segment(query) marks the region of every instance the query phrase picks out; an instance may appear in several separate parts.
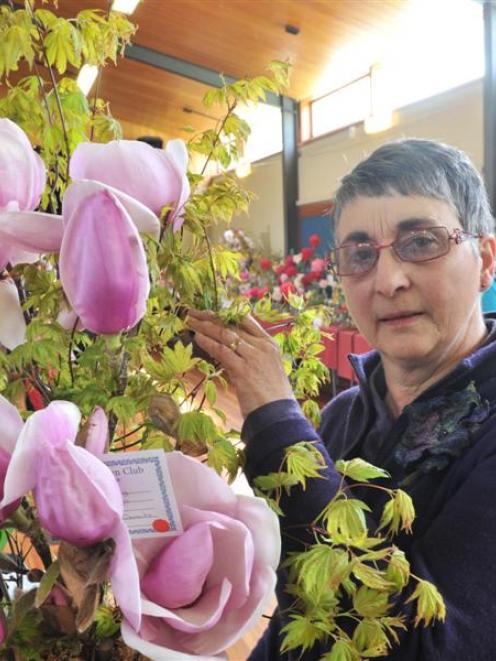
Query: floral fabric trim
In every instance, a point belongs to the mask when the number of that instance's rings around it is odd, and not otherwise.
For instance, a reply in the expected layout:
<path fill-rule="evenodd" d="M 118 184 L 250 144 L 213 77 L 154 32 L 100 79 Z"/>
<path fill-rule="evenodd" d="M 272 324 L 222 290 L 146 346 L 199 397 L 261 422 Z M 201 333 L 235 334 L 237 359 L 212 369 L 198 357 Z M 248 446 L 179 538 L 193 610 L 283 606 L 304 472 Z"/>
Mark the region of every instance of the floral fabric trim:
<path fill-rule="evenodd" d="M 408 428 L 395 448 L 394 455 L 395 462 L 405 470 L 406 476 L 402 482 L 403 486 L 409 485 L 421 475 L 446 468 L 454 459 L 459 457 L 471 443 L 475 433 L 482 423 L 489 417 L 490 411 L 489 401 L 481 399 L 473 381 L 465 389 L 449 393 L 410 405 L 405 411 L 408 416 Z"/>

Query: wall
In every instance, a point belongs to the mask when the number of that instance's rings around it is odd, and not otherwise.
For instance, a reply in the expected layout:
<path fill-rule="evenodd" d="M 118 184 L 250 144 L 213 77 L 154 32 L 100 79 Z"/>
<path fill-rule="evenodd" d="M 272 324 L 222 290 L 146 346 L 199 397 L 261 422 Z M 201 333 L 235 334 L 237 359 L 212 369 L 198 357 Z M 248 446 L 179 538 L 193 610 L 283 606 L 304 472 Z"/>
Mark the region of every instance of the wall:
<path fill-rule="evenodd" d="M 396 125 L 388 131 L 371 136 L 364 134 L 362 125 L 343 130 L 305 144 L 300 150 L 299 173 L 299 204 L 329 199 L 335 189 L 340 178 L 350 170 L 355 164 L 381 144 L 402 137 L 416 137 L 437 139 L 455 145 L 468 153 L 478 168 L 482 169 L 483 159 L 483 83 L 479 80 L 403 109 L 396 113 Z M 246 187 L 255 193 L 258 199 L 250 207 L 250 217 L 238 217 L 233 225 L 241 227 L 265 249 L 274 252 L 282 252 L 284 239 L 283 222 L 282 177 L 281 154 L 254 164 L 252 174 L 244 180 Z"/>

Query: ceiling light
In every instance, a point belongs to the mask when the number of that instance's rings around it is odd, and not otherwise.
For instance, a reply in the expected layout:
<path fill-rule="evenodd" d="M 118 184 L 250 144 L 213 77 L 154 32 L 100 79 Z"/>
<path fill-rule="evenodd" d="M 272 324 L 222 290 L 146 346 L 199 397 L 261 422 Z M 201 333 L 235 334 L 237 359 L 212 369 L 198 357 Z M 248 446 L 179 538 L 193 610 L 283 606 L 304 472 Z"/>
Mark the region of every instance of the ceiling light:
<path fill-rule="evenodd" d="M 91 89 L 93 84 L 97 78 L 98 72 L 98 66 L 85 64 L 80 70 L 77 79 L 77 83 L 83 93 L 87 96 Z"/>
<path fill-rule="evenodd" d="M 127 14 L 132 14 L 135 10 L 140 0 L 114 0 L 112 6 L 112 10 Z"/>

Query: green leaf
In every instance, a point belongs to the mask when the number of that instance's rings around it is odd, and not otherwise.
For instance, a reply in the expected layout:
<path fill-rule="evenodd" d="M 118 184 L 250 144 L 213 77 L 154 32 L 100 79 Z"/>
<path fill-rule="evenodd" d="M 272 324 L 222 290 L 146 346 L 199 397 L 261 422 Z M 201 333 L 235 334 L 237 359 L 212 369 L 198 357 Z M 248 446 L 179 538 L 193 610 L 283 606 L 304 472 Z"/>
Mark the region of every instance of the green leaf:
<path fill-rule="evenodd" d="M 408 584 L 410 577 L 410 564 L 406 558 L 404 552 L 397 548 L 394 548 L 389 560 L 386 572 L 386 579 L 394 584 L 398 593 Z"/>
<path fill-rule="evenodd" d="M 416 628 L 423 619 L 427 627 L 433 620 L 444 621 L 446 616 L 446 607 L 442 596 L 436 587 L 429 581 L 418 579 L 418 583 L 416 589 L 405 603 L 409 603 L 416 600 L 417 611 L 414 624 Z"/>
<path fill-rule="evenodd" d="M 218 437 L 208 451 L 207 464 L 215 469 L 217 473 L 221 474 L 225 470 L 227 470 L 231 481 L 235 478 L 238 471 L 238 463 L 236 450 L 230 441 L 222 437 Z"/>
<path fill-rule="evenodd" d="M 353 604 L 356 611 L 363 617 L 370 618 L 380 617 L 386 615 L 390 607 L 388 600 L 388 594 L 362 585 L 357 591 L 353 598 Z"/>
<path fill-rule="evenodd" d="M 322 478 L 321 471 L 325 469 L 324 460 L 321 454 L 311 442 L 300 442 L 285 449 L 285 457 L 287 472 L 299 482 L 305 490 L 306 486 L 306 480 L 309 478 Z"/>
<path fill-rule="evenodd" d="M 210 405 L 215 405 L 217 398 L 217 389 L 214 383 L 210 380 L 205 382 L 204 390 L 206 398 Z"/>
<path fill-rule="evenodd" d="M 355 499 L 348 499 L 344 497 L 338 497 L 331 502 L 324 512 L 323 517 L 329 536 L 334 543 L 351 543 L 363 541 L 367 536 L 367 526 L 364 512 L 371 510 L 363 501 Z"/>
<path fill-rule="evenodd" d="M 394 492 L 393 497 L 385 504 L 381 517 L 380 524 L 378 530 L 389 528 L 390 535 L 397 535 L 401 529 L 410 533 L 415 516 L 415 511 L 412 499 L 406 492 L 399 489 Z"/>
<path fill-rule="evenodd" d="M 116 635 L 120 628 L 120 623 L 118 615 L 116 611 L 111 609 L 107 605 L 101 604 L 97 609 L 94 617 L 96 637 L 101 640 L 107 638 L 111 638 Z"/>
<path fill-rule="evenodd" d="M 351 641 L 342 639 L 338 639 L 333 645 L 330 651 L 325 654 L 321 659 L 321 661 L 360 661 L 360 655 Z"/>
<path fill-rule="evenodd" d="M 373 619 L 366 618 L 359 623 L 355 629 L 353 635 L 353 640 L 360 654 L 368 658 L 382 656 L 386 655 L 390 647 L 390 642 L 382 626 L 380 621 Z"/>
<path fill-rule="evenodd" d="M 46 571 L 41 580 L 38 587 L 34 604 L 37 609 L 45 602 L 56 582 L 60 574 L 60 568 L 57 560 L 55 560 Z"/>
<path fill-rule="evenodd" d="M 335 592 L 341 583 L 349 574 L 351 567 L 348 552 L 341 549 L 335 549 L 326 544 L 317 544 L 311 546 L 308 550 L 295 556 L 292 563 L 298 575 L 298 583 L 300 583 L 306 593 L 311 593 L 314 591 L 323 590 Z"/>
<path fill-rule="evenodd" d="M 256 477 L 253 484 L 260 490 L 269 492 L 281 488 L 289 488 L 295 486 L 299 483 L 297 479 L 284 471 L 280 471 L 261 476 Z"/>
<path fill-rule="evenodd" d="M 321 416 L 320 408 L 317 402 L 311 399 L 306 399 L 302 404 L 302 410 L 304 414 L 310 421 L 315 428 L 320 424 Z"/>
<path fill-rule="evenodd" d="M 367 482 L 372 479 L 385 478 L 389 478 L 390 474 L 386 470 L 377 467 L 359 458 L 354 458 L 348 461 L 342 460 L 338 460 L 335 464 L 336 470 L 345 477 L 360 482 Z"/>
<path fill-rule="evenodd" d="M 200 446 L 211 444 L 216 440 L 218 433 L 215 425 L 211 417 L 202 412 L 196 411 L 190 411 L 180 416 L 177 425 L 177 437 L 180 442 L 188 441 L 196 444 Z"/>
<path fill-rule="evenodd" d="M 309 649 L 318 641 L 322 640 L 328 632 L 330 626 L 325 622 L 312 622 L 309 618 L 299 614 L 290 614 L 291 621 L 282 628 L 280 633 L 284 635 L 280 648 L 282 653 L 301 647 L 303 651 Z"/>
<path fill-rule="evenodd" d="M 357 562 L 353 567 L 353 573 L 355 577 L 365 585 L 380 591 L 390 591 L 395 585 L 387 579 L 385 573 L 361 562 Z"/>

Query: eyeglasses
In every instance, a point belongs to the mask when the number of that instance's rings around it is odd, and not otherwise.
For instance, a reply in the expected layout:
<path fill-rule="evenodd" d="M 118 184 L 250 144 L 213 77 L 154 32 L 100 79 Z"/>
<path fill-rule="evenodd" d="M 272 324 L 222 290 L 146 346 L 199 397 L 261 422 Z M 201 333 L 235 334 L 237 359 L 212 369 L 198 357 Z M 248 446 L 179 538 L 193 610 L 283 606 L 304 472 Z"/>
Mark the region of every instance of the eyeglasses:
<path fill-rule="evenodd" d="M 344 244 L 333 251 L 335 273 L 340 276 L 351 276 L 364 275 L 373 269 L 378 260 L 380 251 L 385 248 L 391 247 L 396 255 L 401 261 L 410 262 L 427 262 L 443 256 L 449 252 L 452 240 L 457 245 L 470 238 L 479 238 L 483 235 L 468 233 L 456 227 L 451 234 L 447 227 L 441 226 L 436 226 L 409 231 L 401 234 L 395 241 L 385 244 L 379 244 L 372 242 L 352 242 Z"/>

